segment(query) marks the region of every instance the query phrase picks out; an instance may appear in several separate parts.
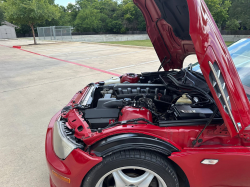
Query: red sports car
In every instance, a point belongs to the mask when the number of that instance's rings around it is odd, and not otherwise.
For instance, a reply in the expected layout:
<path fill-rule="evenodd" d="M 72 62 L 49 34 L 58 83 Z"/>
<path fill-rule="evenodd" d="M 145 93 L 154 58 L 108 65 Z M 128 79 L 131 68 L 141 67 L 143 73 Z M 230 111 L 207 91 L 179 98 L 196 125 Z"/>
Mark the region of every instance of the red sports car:
<path fill-rule="evenodd" d="M 249 69 L 250 61 L 250 39 L 246 39 L 236 43 L 228 49 L 206 5 L 203 0 L 133 0 L 140 9 L 146 19 L 147 31 L 156 51 L 160 61 L 160 66 L 157 72 L 146 72 L 139 74 L 128 73 L 120 77 L 96 83 L 91 83 L 77 93 L 67 105 L 53 117 L 49 125 L 46 138 L 46 155 L 52 187 L 176 187 L 180 186 L 203 187 L 250 187 L 250 116 L 249 95 L 250 73 Z M 199 62 L 198 66 L 182 69 L 184 59 L 191 54 L 196 54 Z"/>

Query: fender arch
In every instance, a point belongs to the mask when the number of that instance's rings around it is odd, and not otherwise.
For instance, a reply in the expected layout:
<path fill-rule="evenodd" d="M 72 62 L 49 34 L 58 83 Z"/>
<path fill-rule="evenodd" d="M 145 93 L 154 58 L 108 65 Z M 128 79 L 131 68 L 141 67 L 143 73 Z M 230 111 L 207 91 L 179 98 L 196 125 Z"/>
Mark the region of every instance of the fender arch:
<path fill-rule="evenodd" d="M 131 149 L 139 149 L 155 151 L 163 154 L 169 156 L 173 152 L 179 152 L 179 149 L 178 149 L 174 146 L 168 142 L 162 140 L 152 136 L 141 134 L 133 133 L 130 133 L 126 134 L 120 134 L 107 137 L 101 140 L 90 146 L 90 147 L 89 151 L 97 156 L 104 157 L 112 153 L 119 151 Z"/>

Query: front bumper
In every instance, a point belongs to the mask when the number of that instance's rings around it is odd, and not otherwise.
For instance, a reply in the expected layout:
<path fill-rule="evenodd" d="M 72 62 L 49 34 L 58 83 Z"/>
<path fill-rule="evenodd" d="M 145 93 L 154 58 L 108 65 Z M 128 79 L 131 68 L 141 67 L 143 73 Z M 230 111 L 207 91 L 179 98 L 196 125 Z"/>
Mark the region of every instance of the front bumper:
<path fill-rule="evenodd" d="M 51 187 L 80 187 L 83 179 L 90 169 L 92 169 L 94 166 L 102 161 L 102 157 L 95 157 L 91 156 L 83 151 L 79 149 L 74 149 L 68 156 L 65 160 L 60 160 L 62 159 L 58 158 L 53 149 L 53 129 L 55 121 L 59 118 L 60 114 L 60 112 L 58 112 L 51 120 L 48 127 L 46 137 L 45 148 L 47 163 L 49 169 L 50 179 L 50 183 Z M 57 176 L 54 173 L 58 174 L 68 179 L 69 179 L 70 182 L 66 182 L 61 179 Z"/>

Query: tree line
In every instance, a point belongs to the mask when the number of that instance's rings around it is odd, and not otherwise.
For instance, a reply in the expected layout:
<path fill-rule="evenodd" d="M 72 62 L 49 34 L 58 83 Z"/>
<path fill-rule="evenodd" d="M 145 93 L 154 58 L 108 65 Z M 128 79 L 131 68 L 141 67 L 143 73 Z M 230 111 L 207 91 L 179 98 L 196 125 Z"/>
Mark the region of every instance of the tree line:
<path fill-rule="evenodd" d="M 220 29 L 229 30 L 250 30 L 250 10 L 249 12 L 250 4 L 250 0 L 205 0 L 206 3 L 217 25 Z"/>
<path fill-rule="evenodd" d="M 5 19 L 20 27 L 16 32 L 23 33 L 27 33 L 30 29 L 30 20 L 34 19 L 34 26 L 72 26 L 75 32 L 115 33 L 124 33 L 127 31 L 145 31 L 146 29 L 145 21 L 141 12 L 134 4 L 132 0 L 124 0 L 119 3 L 113 0 L 77 0 L 75 4 L 69 4 L 66 7 L 54 4 L 54 0 L 4 0 L 0 6 L 0 19 L 4 20 L 3 15 L 5 15 Z M 42 14 L 46 19 L 38 15 L 35 15 L 39 9 Z"/>
<path fill-rule="evenodd" d="M 113 0 L 76 0 L 76 4 L 69 4 L 66 7 L 55 4 L 54 0 L 0 0 L 0 23 L 5 20 L 6 20 L 18 26 L 17 33 L 24 33 L 22 34 L 33 32 L 35 27 L 50 26 L 72 26 L 75 32 L 83 33 L 84 32 L 107 33 L 124 33 L 127 31 L 146 31 L 146 25 L 143 16 L 139 9 L 134 5 L 133 0 L 123 0 L 120 2 Z M 220 29 L 235 30 L 250 30 L 250 0 L 205 0 L 206 3 L 217 24 Z"/>

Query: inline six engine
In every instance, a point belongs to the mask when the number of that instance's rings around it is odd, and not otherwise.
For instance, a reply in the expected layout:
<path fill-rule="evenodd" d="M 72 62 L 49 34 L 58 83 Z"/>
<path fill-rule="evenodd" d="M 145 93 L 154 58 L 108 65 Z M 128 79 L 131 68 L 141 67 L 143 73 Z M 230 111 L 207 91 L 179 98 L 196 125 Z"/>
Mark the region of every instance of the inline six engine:
<path fill-rule="evenodd" d="M 195 119 L 199 123 L 206 121 L 213 112 L 214 101 L 211 95 L 208 87 L 202 75 L 188 68 L 180 71 L 159 72 L 143 73 L 139 75 L 130 73 L 119 77 L 114 77 L 110 80 L 89 84 L 90 90 L 84 99 L 79 104 L 75 106 L 81 116 L 88 124 L 92 131 L 109 128 L 116 125 L 133 123 L 134 124 L 152 124 L 161 126 L 180 125 L 181 122 L 183 125 L 188 124 L 188 120 L 192 120 L 192 124 L 195 124 Z M 214 123 L 222 121 L 218 113 L 215 119 L 214 117 Z"/>

